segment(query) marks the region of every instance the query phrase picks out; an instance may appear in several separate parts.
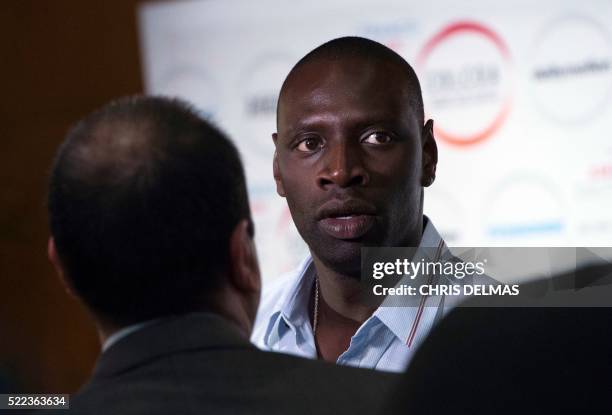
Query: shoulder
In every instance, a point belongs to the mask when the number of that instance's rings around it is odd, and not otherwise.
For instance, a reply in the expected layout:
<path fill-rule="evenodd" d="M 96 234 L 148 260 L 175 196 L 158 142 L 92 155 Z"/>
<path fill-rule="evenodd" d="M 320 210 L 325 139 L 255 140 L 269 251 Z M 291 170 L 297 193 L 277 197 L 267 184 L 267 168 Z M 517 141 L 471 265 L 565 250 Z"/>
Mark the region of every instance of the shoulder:
<path fill-rule="evenodd" d="M 203 413 L 228 414 L 248 413 L 253 414 L 296 414 L 379 413 L 388 394 L 395 389 L 399 376 L 393 374 L 333 365 L 329 363 L 304 359 L 277 353 L 260 351 L 254 348 L 242 349 L 217 349 L 177 354 L 136 367 L 111 378 L 94 378 L 71 403 L 71 409 L 80 414 L 102 414 L 111 413 L 134 414 L 194 413 L 191 409 L 196 408 Z M 249 407 L 244 407 L 243 402 L 249 402 Z"/>
<path fill-rule="evenodd" d="M 254 372 L 264 373 L 268 376 L 267 387 L 285 396 L 291 396 L 290 401 L 313 407 L 313 413 L 379 413 L 384 406 L 387 396 L 394 391 L 401 376 L 395 373 L 338 365 L 324 361 L 307 359 L 280 353 L 268 352 L 260 352 L 257 356 L 257 362 L 252 362 Z M 324 401 L 325 407 L 319 407 Z"/>

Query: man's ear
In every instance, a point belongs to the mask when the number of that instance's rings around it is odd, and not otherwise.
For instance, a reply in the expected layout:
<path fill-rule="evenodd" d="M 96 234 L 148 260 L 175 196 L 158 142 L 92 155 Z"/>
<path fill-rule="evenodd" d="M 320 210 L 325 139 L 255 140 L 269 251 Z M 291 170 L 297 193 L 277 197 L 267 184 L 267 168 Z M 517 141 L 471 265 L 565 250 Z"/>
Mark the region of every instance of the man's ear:
<path fill-rule="evenodd" d="M 230 239 L 230 276 L 232 285 L 239 291 L 251 294 L 256 292 L 258 296 L 261 289 L 261 279 L 256 250 L 254 240 L 252 236 L 251 223 L 251 219 L 243 219 L 237 224 L 232 233 Z"/>
<path fill-rule="evenodd" d="M 279 196 L 284 197 L 286 196 L 285 190 L 282 181 L 281 177 L 279 164 L 278 159 L 278 151 L 279 150 L 275 149 L 273 160 L 273 174 L 276 184 L 277 192 Z M 276 149 L 277 147 L 277 141 L 278 137 L 277 133 L 273 133 L 272 138 Z"/>
<path fill-rule="evenodd" d="M 76 298 L 73 287 L 69 281 L 66 277 L 65 272 L 57 251 L 54 239 L 53 237 L 50 237 L 48 241 L 47 252 L 48 258 L 55 270 L 66 293 L 72 297 Z"/>
<path fill-rule="evenodd" d="M 422 131 L 422 165 L 421 184 L 423 187 L 427 187 L 434 183 L 436 173 L 436 169 L 438 158 L 438 153 L 433 131 L 433 120 L 429 119 L 425 124 Z"/>

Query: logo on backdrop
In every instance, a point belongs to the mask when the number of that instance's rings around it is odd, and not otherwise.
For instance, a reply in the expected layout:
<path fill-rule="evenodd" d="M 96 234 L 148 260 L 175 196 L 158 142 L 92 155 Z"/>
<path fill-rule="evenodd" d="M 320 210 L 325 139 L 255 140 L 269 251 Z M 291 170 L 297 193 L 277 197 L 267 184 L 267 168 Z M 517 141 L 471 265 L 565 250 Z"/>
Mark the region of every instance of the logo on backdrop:
<path fill-rule="evenodd" d="M 293 60 L 284 53 L 268 52 L 259 56 L 245 67 L 246 70 L 242 76 L 242 80 L 238 85 L 237 96 L 241 97 L 241 127 L 243 131 L 241 135 L 241 146 L 246 157 L 256 155 L 265 166 L 266 171 L 270 169 L 274 148 L 271 136 L 276 130 L 276 104 L 282 83 L 292 66 Z"/>
<path fill-rule="evenodd" d="M 512 78 L 511 58 L 508 48 L 502 38 L 491 29 L 479 23 L 467 21 L 462 21 L 448 25 L 426 42 L 417 57 L 416 69 L 421 79 L 426 111 L 435 118 L 435 133 L 437 137 L 452 145 L 467 146 L 482 142 L 493 135 L 503 125 L 511 108 Z"/>
<path fill-rule="evenodd" d="M 360 36 L 378 41 L 395 51 L 407 60 L 414 53 L 411 49 L 413 44 L 415 35 L 420 29 L 418 20 L 413 18 L 399 17 L 388 17 L 373 21 L 372 16 L 368 16 L 367 20 L 356 25 L 353 32 Z"/>
<path fill-rule="evenodd" d="M 484 199 L 488 201 L 484 221 L 486 235 L 491 242 L 511 243 L 518 240 L 524 241 L 557 242 L 563 235 L 566 229 L 566 210 L 560 190 L 549 179 L 538 174 L 525 172 L 513 175 L 496 184 Z"/>
<path fill-rule="evenodd" d="M 577 240 L 584 245 L 597 245 L 608 246 L 612 232 L 612 216 L 610 212 L 610 202 L 612 198 L 612 144 L 595 146 L 586 149 L 583 156 L 587 162 L 582 165 L 576 178 L 574 191 L 572 197 L 575 204 L 575 213 Z"/>
<path fill-rule="evenodd" d="M 239 81 L 235 86 L 235 94 L 239 118 L 236 123 L 238 130 L 236 137 L 246 168 L 250 183 L 260 185 L 272 181 L 271 171 L 274 149 L 272 135 L 276 130 L 276 104 L 282 83 L 292 66 L 293 60 L 285 52 L 269 51 L 258 55 L 245 66 Z"/>
<path fill-rule="evenodd" d="M 533 94 L 538 106 L 544 114 L 555 122 L 564 124 L 585 122 L 602 113 L 610 106 L 610 94 L 612 90 L 612 41 L 609 33 L 603 25 L 588 17 L 573 15 L 558 18 L 548 23 L 537 35 L 533 52 L 532 68 L 530 68 Z"/>

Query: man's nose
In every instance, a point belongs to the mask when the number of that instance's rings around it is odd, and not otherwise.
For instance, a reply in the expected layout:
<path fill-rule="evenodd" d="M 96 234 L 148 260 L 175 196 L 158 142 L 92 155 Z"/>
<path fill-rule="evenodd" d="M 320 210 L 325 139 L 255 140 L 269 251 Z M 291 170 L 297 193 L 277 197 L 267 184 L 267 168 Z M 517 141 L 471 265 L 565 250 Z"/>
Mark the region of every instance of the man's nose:
<path fill-rule="evenodd" d="M 343 142 L 329 146 L 325 155 L 321 161 L 322 165 L 317 178 L 317 184 L 322 188 L 326 190 L 331 187 L 336 186 L 343 188 L 354 186 L 365 185 L 369 182 L 369 176 L 363 162 L 361 151 L 358 143 L 351 143 Z"/>

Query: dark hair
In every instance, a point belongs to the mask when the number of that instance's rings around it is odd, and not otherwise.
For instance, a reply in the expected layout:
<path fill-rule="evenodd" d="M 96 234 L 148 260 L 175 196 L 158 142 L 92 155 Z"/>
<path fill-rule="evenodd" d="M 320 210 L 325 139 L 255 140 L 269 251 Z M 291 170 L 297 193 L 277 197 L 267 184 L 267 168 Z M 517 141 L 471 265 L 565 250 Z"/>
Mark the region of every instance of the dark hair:
<path fill-rule="evenodd" d="M 410 64 L 401 56 L 391 49 L 384 45 L 375 41 L 360 37 L 348 36 L 331 40 L 315 48 L 298 61 L 290 71 L 285 80 L 281 88 L 281 97 L 289 81 L 298 69 L 312 62 L 322 60 L 328 60 L 333 61 L 354 58 L 363 59 L 373 62 L 390 62 L 396 64 L 402 71 L 405 75 L 405 79 L 408 85 L 413 91 L 410 95 L 411 105 L 415 110 L 416 115 L 420 125 L 424 125 L 424 113 L 421 87 L 417 76 Z"/>
<path fill-rule="evenodd" d="M 49 183 L 48 205 L 51 231 L 67 278 L 76 292 L 94 313 L 115 324 L 126 324 L 171 314 L 193 311 L 200 308 L 208 295 L 223 282 L 221 277 L 229 262 L 229 238 L 238 221 L 250 217 L 244 173 L 237 149 L 223 133 L 201 117 L 187 104 L 179 100 L 160 97 L 128 97 L 112 102 L 81 120 L 70 130 L 55 159 Z"/>

